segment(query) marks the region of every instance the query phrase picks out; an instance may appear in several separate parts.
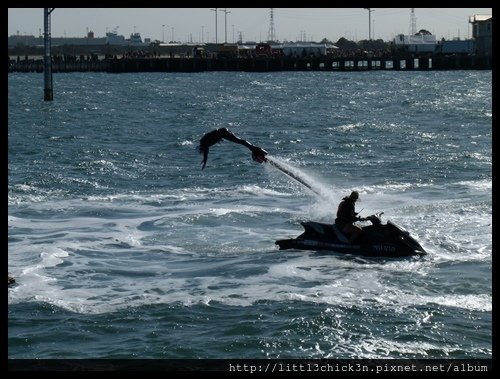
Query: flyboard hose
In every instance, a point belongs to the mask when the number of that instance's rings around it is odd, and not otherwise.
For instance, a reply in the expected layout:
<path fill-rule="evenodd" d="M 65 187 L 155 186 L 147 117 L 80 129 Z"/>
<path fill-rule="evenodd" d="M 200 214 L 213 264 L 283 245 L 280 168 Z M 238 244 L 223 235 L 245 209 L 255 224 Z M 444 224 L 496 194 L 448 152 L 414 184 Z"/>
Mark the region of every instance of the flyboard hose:
<path fill-rule="evenodd" d="M 318 195 L 322 195 L 319 192 L 314 189 L 306 182 L 301 178 L 286 168 L 282 166 L 278 163 L 268 157 L 265 162 L 267 162 L 284 173 L 285 174 L 294 179 L 303 185 L 308 188 L 313 192 Z"/>

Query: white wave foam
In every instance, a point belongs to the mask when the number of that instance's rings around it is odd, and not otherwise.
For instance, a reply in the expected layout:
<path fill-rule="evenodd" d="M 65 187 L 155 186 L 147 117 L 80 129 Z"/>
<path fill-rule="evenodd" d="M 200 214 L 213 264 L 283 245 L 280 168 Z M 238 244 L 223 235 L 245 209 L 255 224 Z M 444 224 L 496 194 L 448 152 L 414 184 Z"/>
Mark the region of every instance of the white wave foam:
<path fill-rule="evenodd" d="M 436 304 L 442 305 L 448 307 L 462 308 L 464 309 L 476 311 L 491 312 L 492 310 L 492 299 L 491 295 L 484 294 L 464 295 L 451 294 L 447 296 L 417 296 L 416 298 L 421 301 L 423 305 Z"/>
<path fill-rule="evenodd" d="M 371 307 L 382 307 L 397 313 L 406 313 L 408 308 L 437 305 L 480 311 L 491 312 L 491 295 L 459 295 L 455 294 L 432 296 L 409 292 L 395 284 L 388 285 L 386 280 L 396 273 L 407 272 L 415 281 L 419 274 L 423 281 L 433 266 L 427 261 L 414 261 L 379 263 L 360 263 L 356 261 L 325 256 L 319 257 L 307 255 L 291 256 L 285 261 L 270 264 L 269 269 L 256 275 L 228 275 L 222 267 L 233 267 L 240 269 L 253 266 L 250 257 L 219 258 L 201 267 L 186 260 L 184 265 L 176 268 L 167 262 L 159 266 L 149 257 L 147 261 L 130 264 L 117 257 L 102 258 L 98 267 L 106 268 L 103 272 L 118 270 L 142 272 L 140 282 L 133 276 L 120 278 L 112 282 L 93 281 L 94 263 L 83 257 L 69 258 L 67 251 L 45 257 L 43 263 L 20 276 L 20 284 L 14 292 L 9 292 L 9 302 L 42 300 L 75 312 L 90 313 L 105 313 L 133 306 L 180 303 L 189 306 L 196 304 L 209 304 L 215 301 L 234 306 L 250 306 L 256 302 L 264 300 L 279 301 L 288 301 L 292 300 L 341 306 L 348 304 L 362 308 Z M 65 283 L 69 280 L 62 272 L 57 280 L 46 272 L 46 268 L 59 264 L 63 258 L 70 259 L 72 263 L 71 271 L 88 272 L 78 278 L 79 287 L 74 288 L 75 282 L 67 289 Z M 191 252 L 179 246 L 165 245 L 162 251 L 185 254 Z M 220 275 L 200 275 L 204 270 L 212 271 L 211 265 Z"/>
<path fill-rule="evenodd" d="M 422 260 L 375 262 L 298 253 L 278 254 L 269 259 L 263 251 L 275 251 L 274 240 L 281 235 L 298 235 L 302 230 L 294 220 L 323 218 L 332 221 L 340 198 L 354 188 L 348 186 L 330 187 L 301 170 L 295 171 L 325 191 L 330 198 L 295 196 L 285 191 L 253 185 L 237 185 L 228 187 L 177 189 L 162 193 L 134 192 L 110 195 L 89 196 L 85 199 L 52 199 L 29 206 L 38 214 L 50 213 L 53 217 L 26 219 L 13 214 L 8 215 L 9 235 L 16 238 L 9 245 L 9 269 L 18 280 L 18 285 L 9 290 L 9 302 L 41 300 L 78 313 L 100 313 L 149 304 L 209 304 L 216 302 L 237 306 L 249 306 L 261 300 L 282 301 L 294 300 L 340 306 L 351 304 L 361 307 L 380 307 L 396 312 L 404 312 L 409 308 L 436 305 L 491 312 L 491 296 L 482 294 L 457 296 L 441 292 L 435 297 L 410 292 L 407 286 L 400 288 L 390 279 L 395 275 L 409 275 L 413 281 L 426 280 L 442 262 L 473 261 L 490 262 L 492 253 L 491 204 L 468 199 L 435 200 L 417 196 L 420 189 L 403 182 L 395 186 L 359 187 L 362 199 L 356 210 L 364 207 L 363 215 L 384 209 L 387 217 L 409 230 L 430 252 L 430 256 Z M 107 216 L 83 217 L 79 213 L 90 214 L 92 210 L 106 211 Z M 487 191 L 491 190 L 490 181 L 478 184 Z M 266 223 L 248 221 L 266 216 Z M 433 188 L 433 184 L 422 184 L 426 188 Z M 275 170 L 268 174 L 283 175 Z M 457 185 L 471 185 L 467 181 Z"/>

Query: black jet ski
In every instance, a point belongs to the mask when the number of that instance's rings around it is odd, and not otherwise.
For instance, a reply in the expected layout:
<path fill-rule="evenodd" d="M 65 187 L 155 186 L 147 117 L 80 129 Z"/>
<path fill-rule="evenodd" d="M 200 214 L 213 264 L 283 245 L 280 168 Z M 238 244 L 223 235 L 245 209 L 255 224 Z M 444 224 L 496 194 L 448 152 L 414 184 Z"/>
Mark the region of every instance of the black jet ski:
<path fill-rule="evenodd" d="M 410 236 L 409 232 L 390 221 L 383 225 L 380 218 L 383 212 L 364 218 L 373 224 L 362 228 L 363 232 L 359 238 L 354 244 L 350 244 L 347 235 L 340 231 L 338 227 L 333 224 L 329 224 L 310 221 L 308 222 L 301 222 L 305 230 L 301 235 L 293 239 L 289 239 L 279 240 L 275 242 L 279 247 L 280 250 L 295 249 L 302 250 L 326 250 L 334 252 L 341 253 L 375 257 L 400 257 L 418 255 L 427 255 L 426 251 L 422 247 L 414 238 Z"/>

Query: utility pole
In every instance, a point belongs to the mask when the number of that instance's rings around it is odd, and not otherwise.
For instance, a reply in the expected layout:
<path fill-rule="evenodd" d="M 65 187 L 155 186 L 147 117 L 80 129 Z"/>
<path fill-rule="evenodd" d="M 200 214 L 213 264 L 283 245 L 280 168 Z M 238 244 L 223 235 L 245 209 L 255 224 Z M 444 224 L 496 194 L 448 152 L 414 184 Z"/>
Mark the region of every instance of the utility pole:
<path fill-rule="evenodd" d="M 224 10 L 220 10 L 220 11 L 225 13 L 225 42 L 227 45 L 227 14 L 232 12 L 228 11 L 227 12 L 227 8 L 224 8 Z"/>
<path fill-rule="evenodd" d="M 217 45 L 217 17 L 217 9 L 219 8 L 214 8 L 216 9 L 211 9 L 209 10 L 214 11 L 215 15 L 215 44 Z"/>
<path fill-rule="evenodd" d="M 44 8 L 44 68 L 44 101 L 53 101 L 53 89 L 52 70 L 51 47 L 51 19 L 50 15 L 55 8 Z"/>
<path fill-rule="evenodd" d="M 369 14 L 369 41 L 371 41 L 371 12 L 375 11 L 370 8 L 363 8 L 367 10 L 368 10 Z"/>

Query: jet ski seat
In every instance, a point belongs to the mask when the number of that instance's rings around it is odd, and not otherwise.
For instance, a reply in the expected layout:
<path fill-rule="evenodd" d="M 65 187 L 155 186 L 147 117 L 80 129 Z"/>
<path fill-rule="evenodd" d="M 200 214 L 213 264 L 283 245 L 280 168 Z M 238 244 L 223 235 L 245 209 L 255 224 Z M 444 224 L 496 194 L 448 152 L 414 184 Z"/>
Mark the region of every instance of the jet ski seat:
<path fill-rule="evenodd" d="M 339 241 L 345 243 L 349 243 L 349 239 L 345 236 L 347 235 L 341 231 L 337 226 L 338 225 L 333 224 L 332 228 L 336 236 Z"/>

